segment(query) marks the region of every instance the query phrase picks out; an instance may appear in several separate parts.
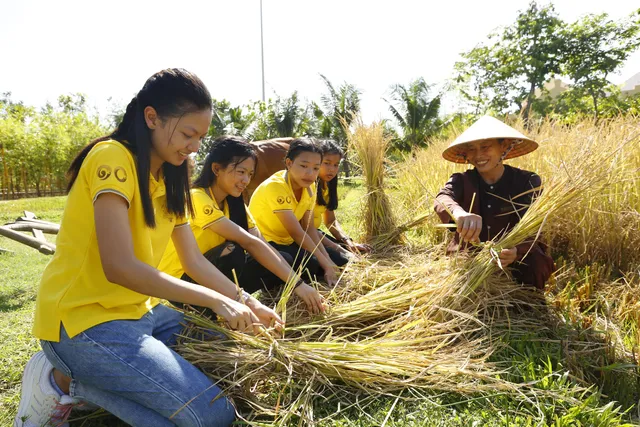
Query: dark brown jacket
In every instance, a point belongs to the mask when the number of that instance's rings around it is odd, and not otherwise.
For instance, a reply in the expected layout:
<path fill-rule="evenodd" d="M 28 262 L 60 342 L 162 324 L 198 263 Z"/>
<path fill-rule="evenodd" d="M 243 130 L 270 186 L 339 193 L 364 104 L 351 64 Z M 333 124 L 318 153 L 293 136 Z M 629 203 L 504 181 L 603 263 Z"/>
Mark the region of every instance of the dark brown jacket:
<path fill-rule="evenodd" d="M 538 174 L 505 165 L 505 171 L 499 181 L 493 184 L 486 184 L 475 168 L 462 173 L 455 173 L 437 195 L 434 208 L 443 223 L 453 223 L 454 221 L 445 208 L 452 212 L 459 207 L 467 211 L 481 216 L 483 221 L 480 236 L 482 242 L 499 238 L 514 226 L 524 214 L 533 200 L 541 191 L 541 180 Z M 547 249 L 545 244 L 532 238 L 516 246 L 519 261 L 515 263 L 514 277 L 523 283 L 533 285 L 540 289 L 544 289 L 544 284 L 555 269 L 552 258 L 545 253 Z M 447 254 L 466 248 L 466 244 L 460 244 L 460 237 L 457 231 L 447 248 Z M 475 199 L 472 207 L 471 202 L 475 193 Z"/>

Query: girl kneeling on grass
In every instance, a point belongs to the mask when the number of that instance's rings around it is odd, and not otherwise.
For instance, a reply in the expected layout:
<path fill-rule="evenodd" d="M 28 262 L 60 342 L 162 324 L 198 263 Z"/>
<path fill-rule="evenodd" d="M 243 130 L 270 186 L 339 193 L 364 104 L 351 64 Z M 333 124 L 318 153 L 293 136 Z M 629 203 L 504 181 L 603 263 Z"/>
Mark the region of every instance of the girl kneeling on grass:
<path fill-rule="evenodd" d="M 244 203 L 242 194 L 253 176 L 256 165 L 256 149 L 244 139 L 234 136 L 221 136 L 214 141 L 206 158 L 200 176 L 194 181 L 191 193 L 195 215 L 189 219 L 190 225 L 201 253 L 228 278 L 234 281 L 234 270 L 240 284 L 247 292 L 254 292 L 263 287 L 270 290 L 290 279 L 294 280 L 297 284 L 294 291 L 305 303 L 311 312 L 316 313 L 324 311 L 323 302 L 318 292 L 291 270 L 293 258 L 285 252 L 280 253 L 274 248 L 266 243 L 255 224 Z M 184 271 L 175 245 L 169 243 L 158 268 L 172 276 L 189 281 L 193 281 Z M 246 257 L 245 250 L 250 254 L 251 258 Z"/>
<path fill-rule="evenodd" d="M 306 262 L 306 267 L 311 277 L 323 274 L 328 285 L 333 286 L 337 281 L 336 273 L 337 267 L 321 243 L 313 226 L 313 208 L 315 197 L 315 184 L 322 161 L 321 149 L 311 139 L 299 138 L 292 141 L 285 158 L 285 170 L 277 172 L 259 185 L 251 197 L 249 208 L 258 228 L 269 243 L 279 251 L 289 254 L 293 260 L 293 266 L 297 269 Z"/>
<path fill-rule="evenodd" d="M 234 421 L 235 410 L 213 381 L 171 349 L 183 327 L 184 314 L 159 303 L 162 298 L 210 308 L 226 320 L 233 329 L 247 330 L 259 323 L 266 325 L 282 322 L 273 311 L 250 297 L 242 304 L 235 285 L 202 256 L 185 217 L 185 209 L 192 211 L 186 158 L 199 148 L 201 140 L 207 133 L 212 114 L 211 96 L 200 79 L 183 69 L 168 69 L 153 75 L 128 105 L 122 121 L 114 132 L 91 143 L 76 157 L 69 170 L 71 178 L 55 255 L 44 271 L 37 297 L 34 331 L 44 349 L 29 360 L 23 376 L 21 401 L 14 426 L 62 425 L 71 405 L 83 401 L 98 405 L 132 426 L 226 426 Z M 155 269 L 171 237 L 186 271 L 203 286 L 182 281 Z"/>
<path fill-rule="evenodd" d="M 332 236 L 319 231 L 319 235 L 329 254 L 337 265 L 342 266 L 348 261 L 351 253 L 371 252 L 371 246 L 355 243 L 342 229 L 336 217 L 335 212 L 338 207 L 338 196 L 337 191 L 339 166 L 344 154 L 338 145 L 330 140 L 320 141 L 319 145 L 323 154 L 323 158 L 318 177 L 317 194 L 316 204 L 314 210 L 314 225 L 317 230 L 324 223 Z M 346 248 L 350 252 L 347 252 L 342 248 Z"/>

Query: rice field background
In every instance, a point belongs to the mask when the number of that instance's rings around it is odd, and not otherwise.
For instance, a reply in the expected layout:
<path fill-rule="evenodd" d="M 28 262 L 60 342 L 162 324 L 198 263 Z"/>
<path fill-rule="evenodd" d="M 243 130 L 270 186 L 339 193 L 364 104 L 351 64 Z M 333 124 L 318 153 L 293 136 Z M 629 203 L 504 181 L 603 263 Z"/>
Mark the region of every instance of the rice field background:
<path fill-rule="evenodd" d="M 538 152 L 507 163 L 540 173 L 546 190 L 512 234 L 483 247 L 477 256 L 445 258 L 443 246 L 450 233 L 438 227 L 432 210 L 433 198 L 452 172 L 466 169 L 443 161 L 440 154 L 449 140 L 435 141 L 430 147 L 399 160 L 391 160 L 379 125 L 357 125 L 351 139 L 362 177 L 341 184 L 338 217 L 351 235 L 377 244 L 378 253 L 349 264 L 336 290 L 323 290 L 333 309 L 327 316 L 311 318 L 286 291 L 279 301 L 288 323 L 284 335 L 250 336 L 229 331 L 206 319 L 194 318 L 195 326 L 186 333 L 179 351 L 224 385 L 234 398 L 245 421 L 253 425 L 388 426 L 600 426 L 640 425 L 640 176 L 640 119 L 628 117 L 597 124 L 587 121 L 568 127 L 545 122 L 525 131 L 520 123 L 513 124 L 541 143 Z M 22 367 L 39 345 L 29 334 L 37 284 L 48 257 L 2 238 L 0 247 L 14 251 L 0 254 L 0 361 L 0 425 L 10 425 L 16 407 Z M 518 242 L 539 231 L 549 243 L 559 270 L 543 296 L 518 287 L 492 261 L 492 251 Z M 27 208 L 46 220 L 60 221 L 64 197 L 0 202 L 0 218 L 10 222 Z M 75 421 L 72 426 L 123 425 L 113 418 L 97 413 L 95 418 Z M 228 338 L 212 343 L 198 339 L 197 328 L 217 328 Z"/>

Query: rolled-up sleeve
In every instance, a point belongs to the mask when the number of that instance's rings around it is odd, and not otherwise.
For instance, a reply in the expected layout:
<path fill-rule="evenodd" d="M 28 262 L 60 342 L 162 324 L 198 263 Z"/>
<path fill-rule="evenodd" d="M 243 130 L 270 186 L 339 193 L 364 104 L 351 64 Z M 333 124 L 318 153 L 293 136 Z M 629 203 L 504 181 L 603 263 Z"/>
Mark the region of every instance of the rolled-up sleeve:
<path fill-rule="evenodd" d="M 463 197 L 463 178 L 461 173 L 455 173 L 450 178 L 442 189 L 438 193 L 434 202 L 434 210 L 443 223 L 453 223 L 454 221 L 450 213 L 454 212 L 454 209 L 461 208 L 460 203 Z"/>

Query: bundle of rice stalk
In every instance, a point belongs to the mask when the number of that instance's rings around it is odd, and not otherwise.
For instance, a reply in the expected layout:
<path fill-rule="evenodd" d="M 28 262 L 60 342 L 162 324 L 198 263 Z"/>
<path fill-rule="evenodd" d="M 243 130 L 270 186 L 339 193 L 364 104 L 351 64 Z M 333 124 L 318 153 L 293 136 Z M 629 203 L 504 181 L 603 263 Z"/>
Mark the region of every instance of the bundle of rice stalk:
<path fill-rule="evenodd" d="M 213 341 L 185 338 L 180 347 L 181 354 L 228 388 L 227 393 L 257 413 L 272 416 L 297 411 L 300 395 L 305 390 L 333 390 L 337 387 L 371 396 L 389 395 L 403 390 L 446 391 L 467 394 L 502 392 L 510 394 L 529 393 L 524 386 L 511 383 L 497 376 L 501 371 L 486 361 L 498 345 L 492 335 L 484 332 L 488 327 L 476 318 L 487 306 L 502 307 L 508 304 L 505 298 L 513 287 L 502 275 L 492 282 L 493 293 L 481 291 L 474 298 L 463 298 L 458 303 L 458 311 L 450 310 L 445 303 L 460 294 L 464 285 L 460 271 L 450 269 L 445 259 L 434 262 L 434 255 L 425 253 L 405 258 L 401 263 L 366 265 L 364 261 L 344 278 L 346 287 L 335 292 L 336 303 L 326 317 L 302 320 L 292 315 L 282 337 L 266 335 L 252 336 L 228 330 L 209 320 L 197 317 L 192 319 L 196 327 L 189 335 L 199 336 L 205 330 L 215 330 L 227 338 Z M 347 290 L 351 288 L 361 295 L 353 299 Z M 309 385 L 308 378 L 315 378 L 315 385 Z"/>
<path fill-rule="evenodd" d="M 402 243 L 400 238 L 391 241 L 379 242 L 377 237 L 388 233 L 396 227 L 395 218 L 391 204 L 385 192 L 384 180 L 386 156 L 392 138 L 386 136 L 381 122 L 375 122 L 368 126 L 364 125 L 363 121 L 359 118 L 354 120 L 355 126 L 348 136 L 348 149 L 356 154 L 357 161 L 365 177 L 366 193 L 366 200 L 363 215 L 367 241 L 377 249 L 384 249 L 386 245 Z"/>

